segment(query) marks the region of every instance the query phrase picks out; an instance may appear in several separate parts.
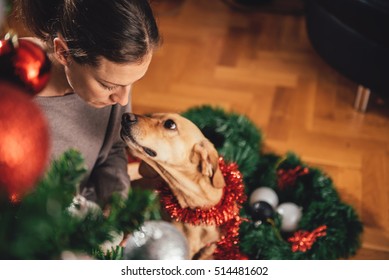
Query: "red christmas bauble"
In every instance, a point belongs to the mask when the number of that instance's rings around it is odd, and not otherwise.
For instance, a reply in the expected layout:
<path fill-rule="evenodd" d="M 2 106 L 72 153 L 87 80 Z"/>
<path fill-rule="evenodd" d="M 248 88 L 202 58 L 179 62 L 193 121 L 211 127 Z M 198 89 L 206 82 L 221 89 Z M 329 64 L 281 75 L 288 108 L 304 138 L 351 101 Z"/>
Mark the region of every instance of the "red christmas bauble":
<path fill-rule="evenodd" d="M 45 118 L 38 106 L 32 101 L 31 97 L 26 94 L 19 88 L 13 85 L 0 81 L 0 189 L 1 193 L 6 193 L 11 197 L 19 197 L 24 194 L 33 187 L 44 171 L 46 167 L 49 154 L 49 135 L 47 123 Z"/>
<path fill-rule="evenodd" d="M 29 94 L 34 95 L 41 91 L 46 85 L 49 79 L 50 74 L 51 62 L 43 49 L 37 44 L 25 39 L 19 39 L 15 44 L 12 39 L 0 41 L 0 79 L 8 81 L 17 84 L 27 90 Z"/>

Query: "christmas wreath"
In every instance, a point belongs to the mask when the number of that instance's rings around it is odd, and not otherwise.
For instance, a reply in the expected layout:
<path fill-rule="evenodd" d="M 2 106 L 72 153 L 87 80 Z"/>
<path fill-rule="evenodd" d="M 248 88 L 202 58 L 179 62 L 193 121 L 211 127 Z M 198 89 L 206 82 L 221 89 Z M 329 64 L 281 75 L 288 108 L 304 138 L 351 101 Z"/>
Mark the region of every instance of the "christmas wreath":
<path fill-rule="evenodd" d="M 239 232 L 240 236 L 240 250 L 251 259 L 334 259 L 347 258 L 354 254 L 360 245 L 360 236 L 363 230 L 362 224 L 354 209 L 341 201 L 331 178 L 318 168 L 311 167 L 304 163 L 294 153 L 288 153 L 284 156 L 262 153 L 261 148 L 262 137 L 259 129 L 245 116 L 233 113 L 226 113 L 221 109 L 208 106 L 200 106 L 187 111 L 182 114 L 194 122 L 215 145 L 221 155 L 227 160 L 237 163 L 244 179 L 246 193 L 249 198 L 242 209 L 241 214 L 245 222 L 241 223 Z"/>

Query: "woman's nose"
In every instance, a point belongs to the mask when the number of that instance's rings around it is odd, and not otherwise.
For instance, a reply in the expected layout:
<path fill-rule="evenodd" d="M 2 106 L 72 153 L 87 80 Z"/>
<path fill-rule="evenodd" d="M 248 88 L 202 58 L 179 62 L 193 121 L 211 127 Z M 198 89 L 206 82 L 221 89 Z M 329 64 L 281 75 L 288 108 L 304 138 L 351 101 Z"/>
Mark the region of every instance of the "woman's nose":
<path fill-rule="evenodd" d="M 129 87 L 124 87 L 120 88 L 120 90 L 116 92 L 111 95 L 111 100 L 116 103 L 121 104 L 119 105 L 124 106 L 128 104 L 130 91 L 131 91 L 131 86 L 127 86 Z"/>

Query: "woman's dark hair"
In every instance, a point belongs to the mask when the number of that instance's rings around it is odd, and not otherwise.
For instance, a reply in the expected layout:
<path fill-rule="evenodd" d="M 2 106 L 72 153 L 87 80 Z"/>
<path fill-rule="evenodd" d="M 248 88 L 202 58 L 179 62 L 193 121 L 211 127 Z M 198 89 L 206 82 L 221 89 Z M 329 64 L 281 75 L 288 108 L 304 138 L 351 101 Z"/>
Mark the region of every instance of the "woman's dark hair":
<path fill-rule="evenodd" d="M 67 43 L 72 58 L 78 63 L 96 66 L 99 62 L 99 58 L 103 57 L 113 62 L 122 63 L 141 62 L 144 56 L 160 44 L 160 37 L 157 25 L 151 8 L 147 0 L 17 0 L 18 11 L 26 26 L 37 36 L 51 45 L 54 38 L 61 34 Z"/>

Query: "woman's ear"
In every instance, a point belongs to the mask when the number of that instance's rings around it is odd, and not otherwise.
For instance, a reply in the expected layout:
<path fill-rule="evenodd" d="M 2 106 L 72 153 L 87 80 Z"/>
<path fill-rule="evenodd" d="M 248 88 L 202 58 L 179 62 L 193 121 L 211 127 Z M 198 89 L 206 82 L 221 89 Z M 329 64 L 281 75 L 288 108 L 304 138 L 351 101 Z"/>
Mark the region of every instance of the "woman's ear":
<path fill-rule="evenodd" d="M 54 48 L 54 54 L 57 59 L 61 64 L 65 66 L 69 64 L 69 50 L 67 45 L 62 36 L 59 36 L 55 38 L 53 42 Z"/>

